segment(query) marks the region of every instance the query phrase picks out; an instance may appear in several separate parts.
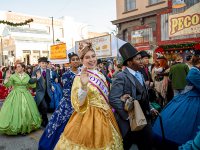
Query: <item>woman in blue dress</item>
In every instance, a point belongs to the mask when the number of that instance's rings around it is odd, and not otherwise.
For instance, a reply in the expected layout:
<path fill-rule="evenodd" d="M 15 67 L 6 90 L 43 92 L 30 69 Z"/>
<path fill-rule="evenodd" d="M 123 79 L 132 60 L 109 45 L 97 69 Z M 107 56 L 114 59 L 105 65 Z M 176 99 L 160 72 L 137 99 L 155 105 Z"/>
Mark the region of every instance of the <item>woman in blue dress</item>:
<path fill-rule="evenodd" d="M 179 147 L 179 150 L 200 150 L 200 131 L 196 134 L 198 135 L 192 140 L 191 140 Z M 200 129 L 200 125 L 199 128 Z"/>
<path fill-rule="evenodd" d="M 165 135 L 165 147 L 170 146 L 166 149 L 176 149 L 181 145 L 185 143 L 189 140 L 194 138 L 196 135 L 197 130 L 198 132 L 198 127 L 200 124 L 200 50 L 196 50 L 192 60 L 194 67 L 192 67 L 188 74 L 186 79 L 188 84 L 187 85 L 184 91 L 180 94 L 174 97 L 171 102 L 167 105 L 161 113 L 162 118 L 163 122 L 163 126 Z M 155 122 L 153 129 L 154 136 L 156 141 L 160 142 L 162 139 L 162 134 L 159 117 Z"/>
<path fill-rule="evenodd" d="M 80 64 L 80 61 L 78 55 L 72 52 L 73 53 L 68 54 L 69 59 L 71 66 L 71 68 L 65 72 L 62 76 L 63 88 L 63 97 L 60 102 L 58 107 L 57 107 L 50 120 L 39 142 L 39 150 L 53 150 L 55 146 L 69 119 L 73 111 L 71 104 L 71 98 L 70 100 L 71 94 L 71 89 L 74 78 L 78 73 L 78 69 Z"/>
<path fill-rule="evenodd" d="M 58 83 L 59 78 L 58 80 L 59 77 L 57 73 L 52 69 L 50 69 L 50 77 L 52 85 L 54 89 L 54 91 L 52 91 L 52 98 L 50 104 L 50 110 L 54 111 L 58 106 L 60 101 L 61 101 L 61 100 L 63 96 L 62 88 L 59 82 Z"/>

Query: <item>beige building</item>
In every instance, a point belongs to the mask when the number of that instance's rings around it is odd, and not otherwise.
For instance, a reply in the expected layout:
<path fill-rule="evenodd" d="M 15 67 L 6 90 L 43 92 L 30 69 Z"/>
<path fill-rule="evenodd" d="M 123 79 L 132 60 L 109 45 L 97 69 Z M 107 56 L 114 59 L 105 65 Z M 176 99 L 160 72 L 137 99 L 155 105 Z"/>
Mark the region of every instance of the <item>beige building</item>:
<path fill-rule="evenodd" d="M 156 46 L 156 40 L 159 33 L 157 33 L 157 14 L 167 9 L 169 3 L 168 0 L 116 0 L 117 19 L 111 22 L 118 27 L 118 37 L 121 39 L 131 43 L 133 45 L 139 50 L 149 50 L 149 52 L 152 52 L 153 48 L 154 50 Z"/>
<path fill-rule="evenodd" d="M 12 12 L 8 12 L 2 11 L 4 12 L 0 12 L 0 18 L 1 20 L 5 20 L 11 22 L 18 23 L 23 22 L 29 19 L 33 19 L 33 22 L 30 23 L 26 25 L 20 26 L 14 26 L 2 25 L 1 28 L 2 32 L 1 39 L 2 42 L 1 47 L 1 53 L 2 57 L 1 58 L 3 65 L 13 65 L 13 64 L 16 60 L 20 60 L 24 62 L 26 63 L 24 64 L 33 64 L 37 63 L 38 58 L 42 56 L 44 56 L 48 57 L 49 55 L 50 45 L 54 44 L 53 43 L 53 38 L 54 36 L 54 40 L 64 38 L 63 21 L 63 20 L 56 19 L 52 20 L 52 18 L 36 16 L 19 13 Z M 52 28 L 52 22 L 53 24 L 53 31 Z"/>

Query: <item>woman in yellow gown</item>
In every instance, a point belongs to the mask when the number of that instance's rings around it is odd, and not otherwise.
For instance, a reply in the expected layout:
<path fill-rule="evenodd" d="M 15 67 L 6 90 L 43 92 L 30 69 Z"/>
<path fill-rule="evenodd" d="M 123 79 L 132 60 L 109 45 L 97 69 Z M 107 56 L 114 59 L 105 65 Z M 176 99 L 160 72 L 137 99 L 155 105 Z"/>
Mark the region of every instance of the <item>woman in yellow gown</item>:
<path fill-rule="evenodd" d="M 72 87 L 71 94 L 71 100 L 74 111 L 59 140 L 55 148 L 57 150 L 91 150 L 95 149 L 104 150 L 123 150 L 122 140 L 118 126 L 111 109 L 108 103 L 108 89 L 105 78 L 99 71 L 95 70 L 97 62 L 95 51 L 92 49 L 91 44 L 88 43 L 85 47 L 79 50 L 79 55 L 83 63 L 83 68 L 80 74 L 75 77 Z"/>

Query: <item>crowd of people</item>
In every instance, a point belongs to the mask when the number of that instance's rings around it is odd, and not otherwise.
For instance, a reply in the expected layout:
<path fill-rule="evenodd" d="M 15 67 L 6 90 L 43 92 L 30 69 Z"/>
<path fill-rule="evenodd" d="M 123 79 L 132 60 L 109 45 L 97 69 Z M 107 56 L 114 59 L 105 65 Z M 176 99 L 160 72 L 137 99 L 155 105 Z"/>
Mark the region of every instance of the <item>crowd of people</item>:
<path fill-rule="evenodd" d="M 55 65 L 50 63 L 46 57 L 42 57 L 38 59 L 38 65 L 34 66 L 25 66 L 22 62 L 18 61 L 15 63 L 15 67 L 2 67 L 0 74 L 0 99 L 5 99 L 0 112 L 0 131 L 1 134 L 15 135 L 21 134 L 25 135 L 34 130 L 38 129 L 42 126 L 44 130 L 38 145 L 38 150 L 84 150 L 88 149 L 123 150 L 129 150 L 133 144 L 137 145 L 139 150 L 150 150 L 154 149 L 159 150 L 165 149 L 170 150 L 176 149 L 187 150 L 200 149 L 200 132 L 198 133 L 200 125 L 200 52 L 198 49 L 184 59 L 179 53 L 171 64 L 164 55 L 158 54 L 153 64 L 149 64 L 152 56 L 145 51 L 137 51 L 129 42 L 120 47 L 119 52 L 124 61 L 120 64 L 115 60 L 102 61 L 102 59 L 97 59 L 95 52 L 92 48 L 91 43 L 86 43 L 79 48 L 77 55 L 73 52 L 68 54 L 70 66 L 65 68 L 63 65 Z M 144 125 L 135 117 L 143 115 Z M 48 112 L 52 113 L 51 119 L 46 116 Z M 137 106 L 142 111 L 135 111 Z M 135 105 L 137 100 L 140 105 Z"/>

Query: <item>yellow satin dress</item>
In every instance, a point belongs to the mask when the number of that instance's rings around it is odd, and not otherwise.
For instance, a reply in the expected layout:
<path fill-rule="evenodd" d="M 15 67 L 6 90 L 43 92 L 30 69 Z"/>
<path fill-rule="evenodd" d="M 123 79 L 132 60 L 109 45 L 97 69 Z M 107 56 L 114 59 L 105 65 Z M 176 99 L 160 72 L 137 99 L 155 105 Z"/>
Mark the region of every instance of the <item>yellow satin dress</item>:
<path fill-rule="evenodd" d="M 76 76 L 72 87 L 71 94 L 71 99 L 72 105 L 75 111 L 72 115 L 61 136 L 55 148 L 57 150 L 114 150 L 123 150 L 122 140 L 118 126 L 112 111 L 105 99 L 100 93 L 96 87 L 90 83 L 88 83 L 87 88 L 87 95 L 84 103 L 81 107 L 79 104 L 78 95 L 78 91 L 81 86 L 80 76 Z"/>

